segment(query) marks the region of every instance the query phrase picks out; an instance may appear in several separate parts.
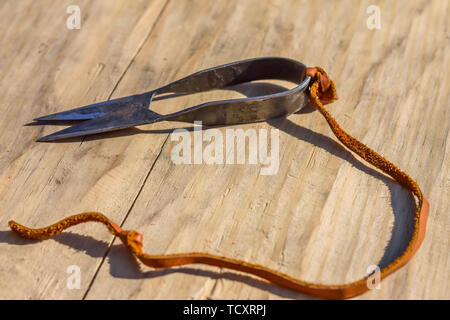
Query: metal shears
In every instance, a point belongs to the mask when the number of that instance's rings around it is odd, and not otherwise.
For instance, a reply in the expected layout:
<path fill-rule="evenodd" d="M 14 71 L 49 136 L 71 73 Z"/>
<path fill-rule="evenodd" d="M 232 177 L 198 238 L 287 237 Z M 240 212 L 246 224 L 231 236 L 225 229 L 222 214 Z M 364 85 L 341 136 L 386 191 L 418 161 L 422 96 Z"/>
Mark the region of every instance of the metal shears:
<path fill-rule="evenodd" d="M 93 104 L 57 113 L 35 118 L 36 123 L 43 125 L 56 122 L 79 121 L 77 124 L 39 139 L 37 141 L 52 141 L 95 134 L 163 121 L 175 121 L 191 123 L 195 121 L 201 121 L 204 126 L 229 125 L 262 121 L 276 117 L 287 116 L 296 112 L 308 104 L 308 95 L 306 91 L 311 79 L 306 73 L 306 66 L 300 62 L 291 59 L 278 57 L 262 57 L 234 62 L 200 71 L 152 91 Z M 159 95 L 186 95 L 216 89 L 221 89 L 240 84 L 257 80 L 267 80 L 269 79 L 285 80 L 297 84 L 294 88 L 272 94 L 252 97 L 206 102 L 174 113 L 163 115 L 149 109 L 152 100 Z"/>

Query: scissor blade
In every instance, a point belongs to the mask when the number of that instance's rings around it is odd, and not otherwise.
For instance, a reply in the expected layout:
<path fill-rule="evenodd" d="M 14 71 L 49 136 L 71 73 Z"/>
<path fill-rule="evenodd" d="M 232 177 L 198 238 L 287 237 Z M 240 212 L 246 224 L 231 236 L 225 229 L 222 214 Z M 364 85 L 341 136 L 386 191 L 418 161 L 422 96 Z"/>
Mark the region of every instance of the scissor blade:
<path fill-rule="evenodd" d="M 116 99 L 93 104 L 68 110 L 61 112 L 48 115 L 33 119 L 36 121 L 56 121 L 87 120 L 96 118 L 101 117 L 109 113 L 117 111 L 122 108 L 131 103 L 139 102 L 144 104 L 148 101 L 149 103 L 150 96 L 147 94 L 140 95 L 135 95 Z"/>
<path fill-rule="evenodd" d="M 162 116 L 152 111 L 141 105 L 135 105 L 133 104 L 122 108 L 115 112 L 109 113 L 102 117 L 89 120 L 41 138 L 36 141 L 41 142 L 52 141 L 83 136 L 93 134 L 118 130 L 139 125 L 155 122 L 162 120 Z"/>

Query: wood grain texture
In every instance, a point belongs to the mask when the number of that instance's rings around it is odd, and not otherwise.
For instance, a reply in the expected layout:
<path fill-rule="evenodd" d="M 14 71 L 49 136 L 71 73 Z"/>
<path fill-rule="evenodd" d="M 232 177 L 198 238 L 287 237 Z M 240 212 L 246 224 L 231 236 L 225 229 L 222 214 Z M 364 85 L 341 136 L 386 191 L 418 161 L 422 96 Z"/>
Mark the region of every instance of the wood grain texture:
<path fill-rule="evenodd" d="M 59 127 L 30 127 L 22 126 L 39 115 L 76 105 L 81 105 L 107 99 L 112 95 L 117 84 L 150 33 L 166 1 L 112 2 L 79 2 L 83 17 L 80 30 L 66 29 L 67 7 L 71 2 L 56 1 L 22 2 L 11 1 L 3 4 L 1 11 L 2 30 L 7 31 L 2 41 L 1 112 L 8 117 L 1 117 L 0 201 L 2 208 L 1 225 L 6 226 L 9 219 L 13 219 L 34 225 L 58 220 L 64 215 L 92 209 L 107 212 L 119 221 L 124 218 L 144 180 L 146 173 L 157 155 L 123 139 L 99 140 L 86 143 L 82 140 L 52 144 L 41 144 L 34 142 L 36 138 Z M 82 298 L 100 263 L 107 247 L 106 242 L 91 248 L 86 238 L 73 234 L 64 235 L 52 241 L 34 247 L 31 243 L 20 241 L 2 229 L 2 257 L 8 263 L 1 263 L 1 298 Z M 78 265 L 83 273 L 82 290 L 68 290 L 66 286 L 68 265 Z M 83 233 L 107 242 L 113 239 L 101 229 L 91 225 L 83 229 Z"/>
<path fill-rule="evenodd" d="M 0 120 L 0 227 L 0 298 L 63 299 L 154 299 L 249 299 L 310 298 L 238 273 L 198 266 L 156 271 L 138 265 L 126 250 L 98 224 L 82 225 L 49 241 L 36 242 L 21 240 L 6 229 L 10 219 L 32 226 L 48 225 L 67 215 L 85 211 L 99 210 L 128 229 L 144 233 L 144 251 L 154 253 L 205 251 L 260 263 L 305 280 L 330 284 L 353 281 L 365 276 L 369 265 L 385 265 L 397 257 L 409 240 L 415 205 L 413 197 L 400 186 L 350 153 L 335 139 L 321 115 L 309 109 L 289 117 L 256 124 L 242 125 L 233 128 L 279 130 L 279 169 L 276 175 L 260 176 L 261 165 L 174 165 L 170 154 L 176 143 L 170 139 L 170 131 L 185 124 L 163 123 L 59 143 L 37 143 L 33 140 L 60 127 L 21 126 L 35 117 L 75 106 L 149 90 L 206 67 L 257 56 L 287 56 L 311 66 L 322 66 L 335 81 L 340 99 L 327 107 L 343 128 L 413 176 L 430 202 L 430 214 L 425 242 L 409 264 L 382 282 L 380 290 L 373 290 L 359 297 L 363 299 L 450 299 L 449 266 L 450 133 L 448 55 L 450 36 L 446 19 L 450 10 L 449 1 L 376 1 L 381 10 L 381 30 L 368 30 L 366 9 L 373 1 L 268 1 L 152 1 L 80 1 L 82 20 L 81 30 L 68 30 L 65 25 L 67 1 L 7 2 L 0 4 L 0 29 L 5 30 L 0 42 L 0 110 L 4 116 Z M 151 107 L 162 114 L 210 99 L 241 96 L 238 92 L 215 92 L 153 103 Z M 67 266 L 78 265 L 82 274 L 81 290 L 66 289 Z"/>

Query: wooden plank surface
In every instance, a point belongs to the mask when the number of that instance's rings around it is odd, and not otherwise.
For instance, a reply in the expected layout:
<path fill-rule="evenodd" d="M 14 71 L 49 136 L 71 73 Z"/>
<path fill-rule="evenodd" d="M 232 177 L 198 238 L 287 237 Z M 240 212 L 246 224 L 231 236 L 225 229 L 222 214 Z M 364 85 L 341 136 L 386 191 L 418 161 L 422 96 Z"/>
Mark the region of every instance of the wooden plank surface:
<path fill-rule="evenodd" d="M 286 118 L 232 128 L 278 130 L 280 167 L 276 175 L 260 175 L 261 165 L 175 165 L 170 156 L 175 144 L 169 135 L 178 124 L 163 123 L 59 143 L 37 143 L 33 140 L 61 127 L 22 126 L 37 116 L 89 103 L 149 90 L 201 69 L 241 59 L 262 56 L 284 56 L 324 67 L 335 81 L 340 99 L 328 108 L 343 128 L 409 173 L 418 182 L 431 205 L 426 239 L 412 262 L 382 282 L 380 287 L 359 297 L 366 299 L 449 299 L 449 214 L 449 84 L 448 66 L 449 32 L 446 17 L 450 12 L 449 1 L 377 1 L 381 15 L 381 30 L 369 30 L 366 26 L 368 1 L 266 1 L 152 1 L 81 1 L 81 30 L 66 29 L 68 1 L 7 1 L 0 4 L 0 28 L 5 32 L 0 41 L 0 107 L 1 113 L 0 152 L 0 298 L 63 299 L 113 299 L 124 298 L 147 299 L 248 299 L 310 298 L 237 273 L 206 267 L 188 267 L 159 272 L 138 265 L 124 248 L 98 224 L 81 225 L 49 241 L 35 242 L 23 240 L 8 232 L 7 221 L 13 219 L 27 225 L 40 226 L 50 224 L 67 215 L 85 211 L 99 210 L 126 227 L 144 233 L 144 251 L 155 253 L 205 251 L 260 263 L 312 282 L 343 283 L 364 277 L 369 265 L 389 263 L 403 250 L 410 236 L 415 203 L 410 193 L 345 150 L 337 141 L 320 115 L 311 108 Z M 240 96 L 237 92 L 215 92 L 153 103 L 152 108 L 163 113 L 211 99 Z M 69 265 L 79 265 L 81 272 L 81 289 L 71 291 L 66 285 Z"/>

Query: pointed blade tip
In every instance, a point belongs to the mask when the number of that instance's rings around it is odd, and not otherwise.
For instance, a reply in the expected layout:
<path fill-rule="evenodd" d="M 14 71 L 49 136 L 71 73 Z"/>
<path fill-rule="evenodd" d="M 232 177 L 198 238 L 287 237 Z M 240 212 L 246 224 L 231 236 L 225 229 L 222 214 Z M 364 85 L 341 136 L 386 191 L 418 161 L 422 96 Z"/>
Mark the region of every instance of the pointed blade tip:
<path fill-rule="evenodd" d="M 38 142 L 47 142 L 53 140 L 50 138 L 49 140 L 49 136 L 45 136 L 40 138 L 39 138 L 35 141 Z"/>
<path fill-rule="evenodd" d="M 46 136 L 41 137 L 36 140 L 36 142 L 50 142 L 62 139 L 65 137 L 63 136 L 62 136 L 57 132 Z"/>
<path fill-rule="evenodd" d="M 49 114 L 51 115 L 47 115 L 39 117 L 33 119 L 33 121 L 41 122 L 52 121 L 63 120 L 67 120 L 63 118 L 58 114 Z"/>

